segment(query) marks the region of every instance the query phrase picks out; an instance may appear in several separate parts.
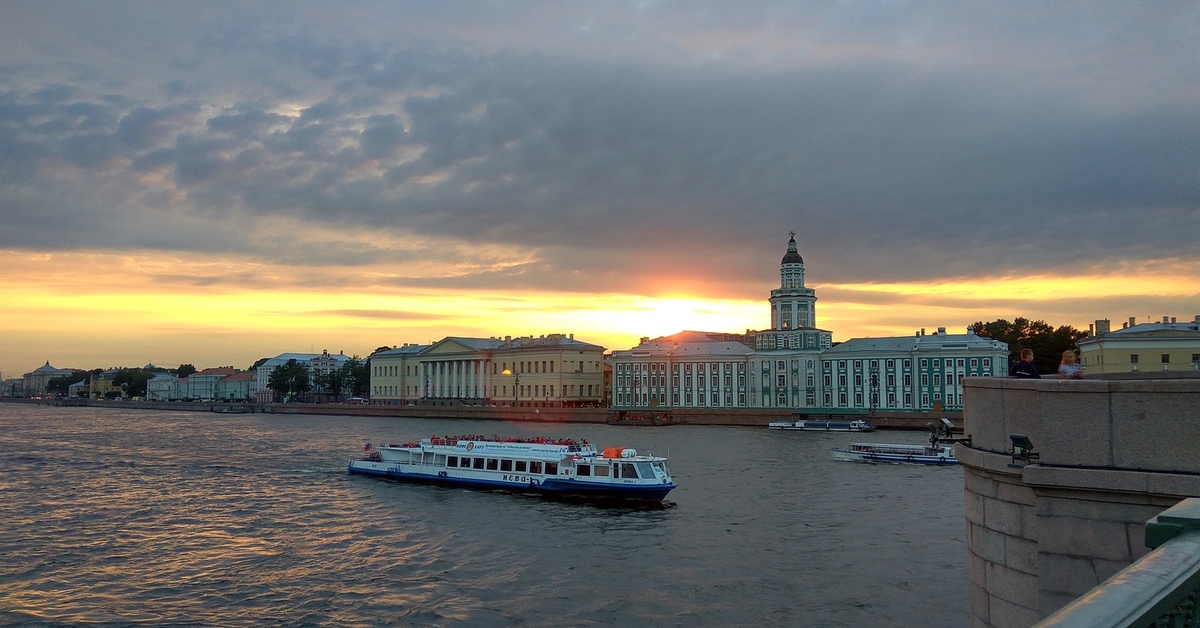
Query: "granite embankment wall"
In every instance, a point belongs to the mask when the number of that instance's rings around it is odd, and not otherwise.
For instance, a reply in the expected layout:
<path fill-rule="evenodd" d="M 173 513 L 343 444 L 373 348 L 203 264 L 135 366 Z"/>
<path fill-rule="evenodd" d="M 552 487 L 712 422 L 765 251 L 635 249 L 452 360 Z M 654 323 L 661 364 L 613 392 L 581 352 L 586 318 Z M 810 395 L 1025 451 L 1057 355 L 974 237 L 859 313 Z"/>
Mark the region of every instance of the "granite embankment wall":
<path fill-rule="evenodd" d="M 1001 378 L 969 378 L 965 384 L 964 430 L 972 444 L 956 448 L 964 471 L 971 610 L 975 626 L 1010 628 L 1030 626 L 1085 593 L 1150 551 L 1144 547 L 1144 522 L 1186 497 L 1200 497 L 1200 378 L 1185 375 L 1158 379 L 1024 380 Z M 1012 434 L 1027 435 L 1040 458 L 1029 461 L 1013 460 Z"/>
<path fill-rule="evenodd" d="M 70 400 L 41 401 L 24 399 L 2 399 L 9 402 L 66 405 L 86 407 L 209 412 L 218 412 L 232 410 L 276 414 L 340 415 L 448 419 L 543 422 L 548 423 L 607 423 L 619 413 L 609 408 L 568 408 L 488 407 L 449 405 L 298 404 L 251 404 L 227 403 Z M 736 409 L 709 410 L 699 409 L 648 409 L 630 411 L 625 414 L 631 417 L 669 416 L 674 423 L 699 425 L 762 427 L 771 421 L 792 419 L 796 413 L 790 410 Z M 909 429 L 926 430 L 928 424 L 942 417 L 950 418 L 957 425 L 961 424 L 961 413 L 877 413 L 862 416 L 881 429 Z"/>

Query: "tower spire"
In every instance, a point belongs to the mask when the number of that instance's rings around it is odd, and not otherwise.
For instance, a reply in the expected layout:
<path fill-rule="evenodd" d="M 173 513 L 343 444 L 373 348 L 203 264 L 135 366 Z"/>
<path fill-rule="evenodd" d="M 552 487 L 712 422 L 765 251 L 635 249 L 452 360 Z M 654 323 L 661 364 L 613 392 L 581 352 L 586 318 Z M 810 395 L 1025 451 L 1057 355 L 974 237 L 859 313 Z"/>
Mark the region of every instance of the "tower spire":
<path fill-rule="evenodd" d="M 815 293 L 804 285 L 804 276 L 805 272 L 803 259 L 798 252 L 795 237 L 796 232 L 792 229 L 789 233 L 789 239 L 786 252 L 781 261 L 780 274 L 780 285 L 778 289 L 772 290 L 770 300 L 772 307 L 772 328 L 778 330 L 802 327 L 815 327 Z"/>

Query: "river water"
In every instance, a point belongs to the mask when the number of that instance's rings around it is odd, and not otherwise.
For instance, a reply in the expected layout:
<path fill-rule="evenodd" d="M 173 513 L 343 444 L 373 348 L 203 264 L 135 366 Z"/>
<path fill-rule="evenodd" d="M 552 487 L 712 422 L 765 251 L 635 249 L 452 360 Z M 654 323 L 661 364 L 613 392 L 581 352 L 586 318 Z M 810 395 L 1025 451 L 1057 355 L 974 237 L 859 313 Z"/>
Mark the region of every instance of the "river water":
<path fill-rule="evenodd" d="M 828 449 L 851 440 L 918 443 L 924 436 L 916 432 L 805 433 L 704 426 L 637 427 L 332 416 L 238 415 L 0 404 L 0 625 L 148 625 L 476 626 L 617 625 L 960 626 L 969 624 L 962 469 L 832 461 Z M 464 433 L 585 438 L 601 447 L 619 445 L 669 457 L 678 486 L 663 508 L 613 508 L 506 493 L 399 483 L 345 473 L 346 464 L 365 444 Z"/>

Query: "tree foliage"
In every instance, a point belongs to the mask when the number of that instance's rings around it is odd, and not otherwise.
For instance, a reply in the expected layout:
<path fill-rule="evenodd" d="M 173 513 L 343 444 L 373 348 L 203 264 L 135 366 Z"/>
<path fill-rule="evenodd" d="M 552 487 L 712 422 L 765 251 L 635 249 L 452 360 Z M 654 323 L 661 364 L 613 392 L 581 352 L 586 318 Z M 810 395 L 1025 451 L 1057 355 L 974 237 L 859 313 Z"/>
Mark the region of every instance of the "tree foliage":
<path fill-rule="evenodd" d="M 154 377 L 154 374 L 141 368 L 130 368 L 128 369 L 122 369 L 114 376 L 113 385 L 123 388 L 127 396 L 132 397 L 140 397 L 146 395 L 147 382 Z"/>
<path fill-rule="evenodd" d="M 367 364 L 361 361 L 357 356 L 353 356 L 337 369 L 326 373 L 317 373 L 314 377 L 314 384 L 321 393 L 339 401 L 347 396 L 364 396 L 369 388 L 369 373 Z"/>
<path fill-rule="evenodd" d="M 294 359 L 289 359 L 286 363 L 275 368 L 270 375 L 268 381 L 268 386 L 275 394 L 276 399 L 283 398 L 293 398 L 297 395 L 305 393 L 310 389 L 310 378 L 308 368 Z"/>
<path fill-rule="evenodd" d="M 198 371 L 192 364 L 182 364 L 176 369 L 170 370 L 176 377 L 183 379 Z"/>
<path fill-rule="evenodd" d="M 89 380 L 89 372 L 81 370 L 76 370 L 71 375 L 55 377 L 48 380 L 46 386 L 46 391 L 50 393 L 61 395 L 65 395 L 69 394 L 69 387 L 74 384 L 87 381 Z"/>
<path fill-rule="evenodd" d="M 1076 349 L 1076 341 L 1087 336 L 1088 332 L 1076 329 L 1070 326 L 1053 327 L 1042 320 L 1031 321 L 1022 317 L 1018 317 L 1011 322 L 1004 319 L 988 322 L 975 322 L 972 327 L 977 335 L 990 338 L 1008 343 L 1010 351 L 1010 364 L 1018 359 L 1020 351 L 1025 348 L 1031 349 L 1034 353 L 1033 363 L 1041 374 L 1056 373 L 1064 351 Z"/>
<path fill-rule="evenodd" d="M 378 353 L 385 351 L 388 351 L 392 349 L 392 347 L 386 345 L 376 348 L 372 353 L 372 355 Z"/>

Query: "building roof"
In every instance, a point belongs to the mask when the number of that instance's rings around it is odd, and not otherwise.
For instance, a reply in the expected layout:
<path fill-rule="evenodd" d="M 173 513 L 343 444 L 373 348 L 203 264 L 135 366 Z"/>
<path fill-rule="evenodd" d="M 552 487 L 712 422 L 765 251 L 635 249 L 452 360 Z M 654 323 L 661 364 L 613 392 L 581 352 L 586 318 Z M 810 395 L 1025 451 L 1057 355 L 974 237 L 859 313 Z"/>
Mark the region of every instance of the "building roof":
<path fill-rule="evenodd" d="M 797 246 L 794 237 L 793 233 L 788 244 L 788 249 L 781 261 L 781 265 L 794 263 L 797 264 L 803 264 L 803 261 L 797 250 Z"/>
<path fill-rule="evenodd" d="M 207 368 L 193 374 L 194 375 L 231 375 L 237 372 L 233 367 L 214 367 L 212 368 Z"/>
<path fill-rule="evenodd" d="M 416 355 L 433 345 L 405 344 L 405 345 L 374 353 L 369 357 L 393 356 Z"/>
<path fill-rule="evenodd" d="M 258 368 L 269 367 L 277 367 L 286 363 L 290 360 L 294 359 L 298 362 L 309 362 L 315 359 L 325 357 L 325 354 L 285 353 L 269 359 L 262 363 Z M 341 353 L 335 354 L 329 353 L 328 357 L 333 358 L 340 364 L 350 359 L 350 358 Z"/>
<path fill-rule="evenodd" d="M 723 357 L 732 356 L 741 357 L 755 352 L 753 349 L 739 342 L 728 341 L 710 342 L 693 342 L 680 345 L 674 353 L 674 357 Z"/>
<path fill-rule="evenodd" d="M 604 347 L 576 340 L 571 336 L 563 334 L 548 334 L 540 337 L 527 336 L 503 341 L 500 347 L 511 350 L 532 349 L 542 349 L 556 347 L 596 350 L 603 351 Z"/>
<path fill-rule="evenodd" d="M 39 367 L 31 372 L 31 374 L 55 374 L 60 373 L 64 371 L 64 369 L 59 369 L 50 365 L 51 364 L 47 361 L 44 365 Z"/>
<path fill-rule="evenodd" d="M 836 357 L 837 355 L 871 352 L 902 353 L 910 353 L 918 351 L 944 351 L 976 349 L 1008 350 L 1005 343 L 971 333 L 963 334 L 948 334 L 940 332 L 936 334 L 894 337 L 854 338 L 838 344 L 822 352 L 822 356 Z"/>

